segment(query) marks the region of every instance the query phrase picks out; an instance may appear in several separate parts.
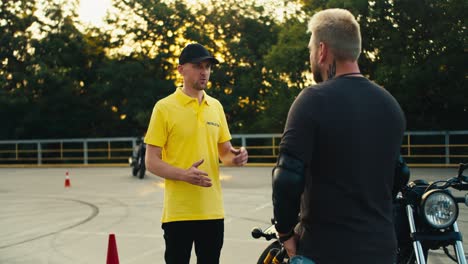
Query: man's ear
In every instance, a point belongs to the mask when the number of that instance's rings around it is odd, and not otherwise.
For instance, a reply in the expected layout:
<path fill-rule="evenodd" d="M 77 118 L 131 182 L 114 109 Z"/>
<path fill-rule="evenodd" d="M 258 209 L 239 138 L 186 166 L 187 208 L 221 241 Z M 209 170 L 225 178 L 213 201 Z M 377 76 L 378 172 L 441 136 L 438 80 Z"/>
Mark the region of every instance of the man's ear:
<path fill-rule="evenodd" d="M 183 73 L 183 65 L 178 65 L 177 69 L 180 74 L 182 75 Z"/>
<path fill-rule="evenodd" d="M 325 43 L 321 42 L 319 44 L 318 62 L 320 64 L 325 62 L 327 58 L 328 54 L 328 47 Z"/>

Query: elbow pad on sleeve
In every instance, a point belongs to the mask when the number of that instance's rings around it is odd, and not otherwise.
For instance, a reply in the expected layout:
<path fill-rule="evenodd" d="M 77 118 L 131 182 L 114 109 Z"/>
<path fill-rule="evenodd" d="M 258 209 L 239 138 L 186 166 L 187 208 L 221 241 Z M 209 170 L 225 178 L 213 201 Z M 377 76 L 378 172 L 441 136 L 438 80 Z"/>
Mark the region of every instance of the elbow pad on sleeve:
<path fill-rule="evenodd" d="M 394 184 L 392 194 L 394 198 L 402 188 L 408 184 L 410 176 L 410 171 L 406 163 L 401 155 L 400 155 L 397 161 L 394 178 Z"/>
<path fill-rule="evenodd" d="M 287 233 L 297 224 L 300 207 L 300 201 L 304 188 L 304 177 L 305 167 L 304 162 L 292 156 L 285 153 L 280 153 L 277 164 L 272 173 L 273 197 L 274 216 L 277 223 L 276 226 L 277 231 L 281 233 Z"/>

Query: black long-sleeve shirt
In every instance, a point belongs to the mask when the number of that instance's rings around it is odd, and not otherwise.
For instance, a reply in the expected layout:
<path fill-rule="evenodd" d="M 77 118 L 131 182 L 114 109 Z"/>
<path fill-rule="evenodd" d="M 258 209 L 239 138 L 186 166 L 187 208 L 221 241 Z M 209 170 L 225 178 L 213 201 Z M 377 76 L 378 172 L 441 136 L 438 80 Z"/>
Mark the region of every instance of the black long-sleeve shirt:
<path fill-rule="evenodd" d="M 304 191 L 301 202 L 300 223 L 301 236 L 298 247 L 298 254 L 307 256 L 319 264 L 353 263 L 366 264 L 378 264 L 393 263 L 396 253 L 396 241 L 392 217 L 392 191 L 396 161 L 399 156 L 405 125 L 404 115 L 397 101 L 383 88 L 363 77 L 337 77 L 313 87 L 303 90 L 291 107 L 280 147 L 280 151 L 289 153 L 303 161 L 306 166 Z"/>

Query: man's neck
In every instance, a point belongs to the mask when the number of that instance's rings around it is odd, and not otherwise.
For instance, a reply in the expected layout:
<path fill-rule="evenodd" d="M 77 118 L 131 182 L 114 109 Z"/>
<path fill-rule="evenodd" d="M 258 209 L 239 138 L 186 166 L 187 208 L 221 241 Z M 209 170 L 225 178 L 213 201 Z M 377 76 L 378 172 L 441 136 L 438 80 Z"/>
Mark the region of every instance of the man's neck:
<path fill-rule="evenodd" d="M 204 95 L 203 90 L 199 90 L 191 88 L 187 88 L 189 87 L 184 85 L 182 89 L 183 92 L 187 95 L 193 98 L 199 99 L 198 100 L 198 102 L 201 103 Z"/>
<path fill-rule="evenodd" d="M 336 76 L 342 75 L 345 74 L 350 74 L 355 73 L 354 75 L 358 76 L 362 76 L 362 74 L 360 74 L 360 70 L 357 62 L 356 61 L 352 62 L 350 61 L 347 61 L 339 63 L 339 67 L 337 64 L 337 69 Z"/>
<path fill-rule="evenodd" d="M 358 77 L 362 76 L 357 61 L 343 61 L 339 62 L 337 61 L 334 63 L 332 62 L 327 65 L 329 65 L 324 75 L 323 73 L 321 74 L 324 78 L 324 80 L 331 79 L 338 76 L 343 75 L 354 76 Z"/>

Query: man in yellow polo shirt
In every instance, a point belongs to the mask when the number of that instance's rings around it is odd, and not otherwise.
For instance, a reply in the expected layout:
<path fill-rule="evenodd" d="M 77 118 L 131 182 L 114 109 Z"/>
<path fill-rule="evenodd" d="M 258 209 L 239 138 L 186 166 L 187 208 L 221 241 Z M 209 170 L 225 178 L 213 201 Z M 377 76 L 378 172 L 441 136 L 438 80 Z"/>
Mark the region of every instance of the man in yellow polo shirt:
<path fill-rule="evenodd" d="M 166 246 L 165 255 L 165 261 L 169 264 L 189 264 L 191 252 L 194 243 L 197 257 L 197 263 L 210 264 L 218 264 L 224 236 L 224 214 L 223 201 L 219 176 L 219 159 L 226 165 L 242 166 L 247 162 L 248 154 L 245 148 L 235 149 L 230 142 L 231 138 L 223 108 L 219 101 L 206 94 L 205 89 L 209 80 L 212 65 L 219 62 L 202 45 L 195 43 L 186 46 L 180 55 L 178 70 L 183 77 L 183 87 L 178 89 L 172 94 L 157 102 L 154 108 L 145 139 L 147 144 L 146 165 L 149 171 L 165 179 L 164 207 L 162 217 L 162 227 Z"/>

